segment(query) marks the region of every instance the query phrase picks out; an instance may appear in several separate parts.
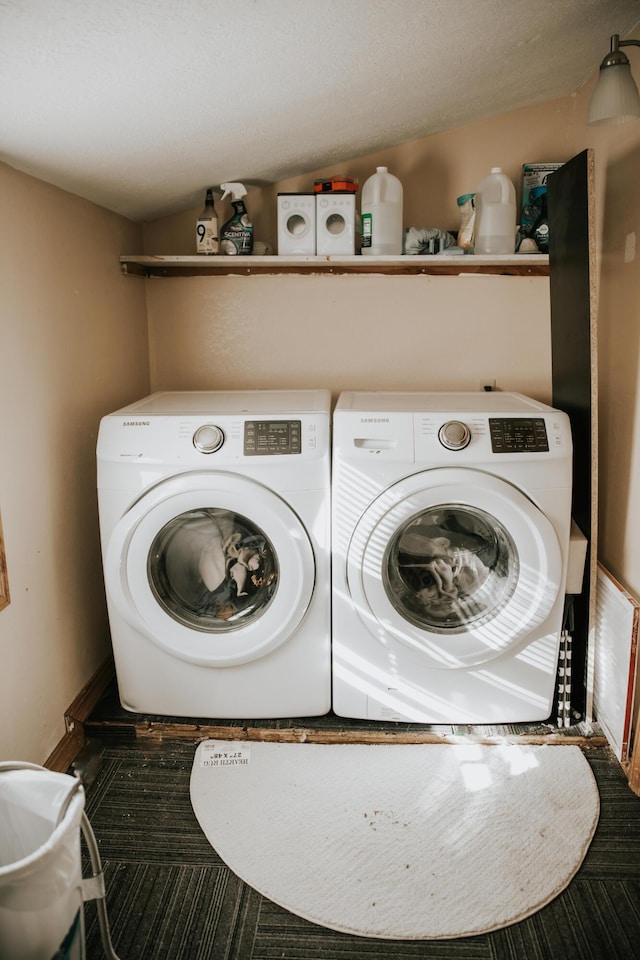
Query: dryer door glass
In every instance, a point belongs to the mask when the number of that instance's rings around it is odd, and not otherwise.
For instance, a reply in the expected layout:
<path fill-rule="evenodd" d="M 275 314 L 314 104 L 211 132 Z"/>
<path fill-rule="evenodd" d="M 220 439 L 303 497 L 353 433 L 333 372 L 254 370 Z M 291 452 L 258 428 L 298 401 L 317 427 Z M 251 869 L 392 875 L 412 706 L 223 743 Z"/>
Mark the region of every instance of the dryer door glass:
<path fill-rule="evenodd" d="M 517 586 L 519 574 L 518 553 L 511 537 L 503 525 L 494 517 L 473 506 L 456 504 L 443 504 L 423 511 L 407 520 L 390 540 L 382 566 L 385 590 L 392 605 L 407 620 L 417 626 L 438 633 L 457 632 L 472 624 L 479 624 L 492 617 L 509 601 Z"/>
<path fill-rule="evenodd" d="M 278 586 L 278 566 L 274 548 L 262 530 L 245 516 L 225 509 L 205 507 L 185 512 L 172 519 L 161 528 L 152 543 L 148 554 L 147 571 L 150 586 L 158 602 L 174 620 L 197 630 L 213 633 L 227 632 L 259 618 L 272 601 Z"/>

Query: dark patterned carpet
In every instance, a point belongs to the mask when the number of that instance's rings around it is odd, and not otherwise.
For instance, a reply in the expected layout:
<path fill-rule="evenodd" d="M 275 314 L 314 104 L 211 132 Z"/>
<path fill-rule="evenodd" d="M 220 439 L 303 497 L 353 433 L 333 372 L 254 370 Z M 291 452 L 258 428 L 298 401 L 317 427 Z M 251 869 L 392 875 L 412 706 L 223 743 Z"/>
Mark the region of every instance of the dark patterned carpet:
<path fill-rule="evenodd" d="M 640 948 L 640 799 L 630 791 L 621 768 L 607 747 L 591 747 L 584 752 L 594 771 L 601 795 L 601 815 L 597 832 L 582 867 L 567 889 L 547 906 L 525 921 L 483 936 L 443 941 L 388 941 L 360 938 L 319 927 L 279 908 L 243 883 L 223 864 L 205 838 L 192 812 L 188 783 L 196 744 L 183 740 L 158 742 L 108 737 L 91 739 L 75 765 L 86 783 L 86 810 L 99 846 L 106 880 L 108 912 L 114 949 L 121 960 L 361 960 L 414 960 L 603 960 L 637 960 Z M 103 960 L 103 953 L 94 902 L 85 905 L 87 960 Z"/>

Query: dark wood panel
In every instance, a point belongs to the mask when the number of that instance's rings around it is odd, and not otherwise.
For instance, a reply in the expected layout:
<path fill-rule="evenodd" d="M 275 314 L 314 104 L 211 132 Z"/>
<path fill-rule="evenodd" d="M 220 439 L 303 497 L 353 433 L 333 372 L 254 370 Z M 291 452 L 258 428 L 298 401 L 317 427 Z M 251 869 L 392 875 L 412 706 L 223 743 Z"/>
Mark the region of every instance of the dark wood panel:
<path fill-rule="evenodd" d="M 588 541 L 587 572 L 582 595 L 575 600 L 573 704 L 582 711 L 590 711 L 591 680 L 589 676 L 587 651 L 594 611 L 596 572 L 597 435 L 595 325 L 594 161 L 592 150 L 586 150 L 571 160 L 550 177 L 548 183 L 548 202 L 550 233 L 550 278 L 553 405 L 570 416 L 573 439 L 573 517 Z"/>
<path fill-rule="evenodd" d="M 585 535 L 590 536 L 592 523 L 592 475 L 592 366 L 591 343 L 590 223 L 588 198 L 591 160 L 588 151 L 584 151 L 549 178 L 548 193 L 550 228 L 550 274 L 553 405 L 568 413 L 571 419 L 574 447 L 574 479 L 573 516 Z"/>

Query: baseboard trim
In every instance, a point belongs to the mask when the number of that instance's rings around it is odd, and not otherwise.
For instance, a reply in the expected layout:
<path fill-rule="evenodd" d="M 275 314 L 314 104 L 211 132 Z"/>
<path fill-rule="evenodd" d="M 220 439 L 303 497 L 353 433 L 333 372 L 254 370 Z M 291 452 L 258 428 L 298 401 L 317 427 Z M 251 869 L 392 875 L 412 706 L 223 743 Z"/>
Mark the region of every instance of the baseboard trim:
<path fill-rule="evenodd" d="M 65 712 L 64 718 L 66 730 L 65 734 L 44 763 L 45 768 L 58 772 L 66 772 L 85 742 L 84 725 L 89 716 L 115 676 L 113 657 L 109 657 L 96 672 L 82 689 Z"/>

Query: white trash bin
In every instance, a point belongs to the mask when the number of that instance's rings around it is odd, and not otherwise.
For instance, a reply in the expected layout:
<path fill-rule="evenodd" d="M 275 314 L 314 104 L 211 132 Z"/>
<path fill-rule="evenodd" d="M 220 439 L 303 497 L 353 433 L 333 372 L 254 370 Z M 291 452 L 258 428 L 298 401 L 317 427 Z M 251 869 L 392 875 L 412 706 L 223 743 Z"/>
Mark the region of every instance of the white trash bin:
<path fill-rule="evenodd" d="M 89 823 L 84 813 L 84 790 L 79 779 L 29 764 L 7 762 L 0 764 L 0 959 L 5 960 L 85 960 L 83 900 L 98 899 L 100 925 L 106 957 L 115 958 L 111 947 L 104 905 L 104 887 L 97 846 Z M 82 874 L 80 834 L 81 827 L 87 841 L 94 871 L 94 876 L 83 881 Z"/>

